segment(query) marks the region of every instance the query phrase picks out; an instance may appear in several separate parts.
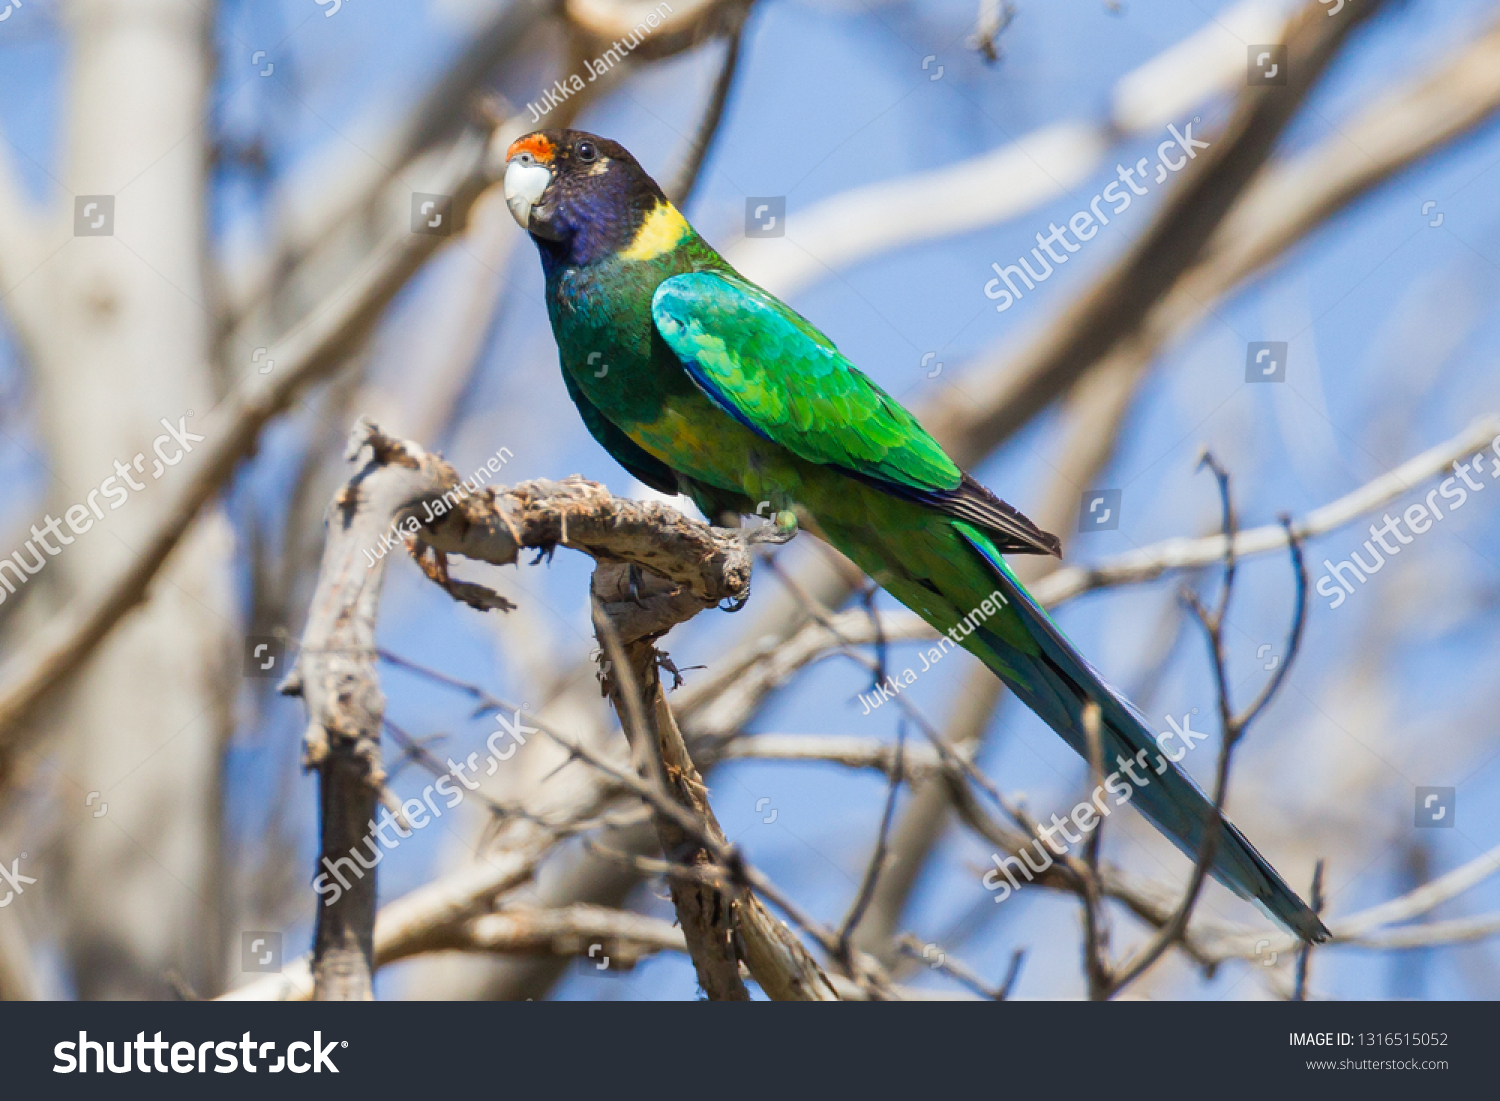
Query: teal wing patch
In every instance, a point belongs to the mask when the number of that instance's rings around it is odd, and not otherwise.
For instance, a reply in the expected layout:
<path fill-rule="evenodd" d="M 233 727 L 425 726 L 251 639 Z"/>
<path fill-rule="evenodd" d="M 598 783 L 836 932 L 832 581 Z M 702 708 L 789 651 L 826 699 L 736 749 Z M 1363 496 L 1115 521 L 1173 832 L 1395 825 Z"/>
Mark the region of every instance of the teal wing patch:
<path fill-rule="evenodd" d="M 652 313 L 657 329 L 699 387 L 726 412 L 757 433 L 810 462 L 835 466 L 898 490 L 951 491 L 960 487 L 962 473 L 914 417 L 841 355 L 831 341 L 789 308 L 758 288 L 731 275 L 698 272 L 678 275 L 661 282 L 653 296 Z"/>

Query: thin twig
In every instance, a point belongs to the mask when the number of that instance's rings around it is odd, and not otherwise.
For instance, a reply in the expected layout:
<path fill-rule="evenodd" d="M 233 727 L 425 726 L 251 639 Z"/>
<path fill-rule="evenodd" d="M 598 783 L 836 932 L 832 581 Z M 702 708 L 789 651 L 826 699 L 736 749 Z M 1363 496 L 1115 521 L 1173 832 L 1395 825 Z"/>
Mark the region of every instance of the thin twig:
<path fill-rule="evenodd" d="M 741 21 L 725 37 L 725 53 L 709 101 L 678 176 L 667 193 L 677 206 L 685 207 L 697 188 L 703 168 L 721 127 L 742 57 L 744 27 Z"/>
<path fill-rule="evenodd" d="M 1305 942 L 1298 956 L 1295 988 L 1292 1001 L 1305 1001 L 1307 997 L 1307 988 L 1310 960 L 1313 947 L 1312 942 Z M 1325 902 L 1323 895 L 1324 860 L 1320 858 L 1316 863 L 1311 888 L 1310 904 L 1314 912 L 1321 913 Z"/>
<path fill-rule="evenodd" d="M 1224 528 L 1225 564 L 1219 603 L 1211 613 L 1195 595 L 1189 594 L 1189 604 L 1205 631 L 1218 692 L 1218 706 L 1221 722 L 1221 740 L 1216 769 L 1211 808 L 1203 824 L 1204 832 L 1188 887 L 1172 917 L 1148 944 L 1116 972 L 1111 991 L 1111 996 L 1139 977 L 1173 944 L 1183 936 L 1211 868 L 1223 828 L 1223 811 L 1234 749 L 1286 676 L 1286 671 L 1299 648 L 1305 620 L 1308 597 L 1307 573 L 1300 542 L 1287 516 L 1281 517 L 1296 579 L 1296 608 L 1288 639 L 1287 657 L 1257 701 L 1245 713 L 1236 715 L 1231 699 L 1223 634 L 1224 619 L 1231 598 L 1234 575 L 1235 524 L 1228 475 L 1206 454 L 1204 462 L 1214 471 L 1220 490 Z"/>
<path fill-rule="evenodd" d="M 1025 949 L 1018 949 L 1013 954 L 1005 977 L 999 986 L 991 987 L 972 969 L 935 944 L 923 942 L 913 934 L 905 933 L 897 940 L 897 947 L 901 952 L 954 979 L 972 991 L 989 1000 L 1002 1001 L 1007 999 L 1012 991 L 1025 955 Z"/>
<path fill-rule="evenodd" d="M 1085 925 L 1084 952 L 1085 975 L 1091 1000 L 1103 1000 L 1107 995 L 1111 980 L 1108 958 L 1108 937 L 1103 909 L 1103 887 L 1099 871 L 1099 862 L 1104 822 L 1102 817 L 1097 820 L 1085 845 L 1083 887 L 1082 896 Z M 1097 702 L 1089 701 L 1082 710 L 1082 721 L 1087 741 L 1091 780 L 1095 792 L 1103 789 L 1104 779 L 1102 725 L 1102 712 Z"/>
<path fill-rule="evenodd" d="M 1254 722 L 1279 690 L 1300 648 L 1304 633 L 1310 596 L 1301 540 L 1292 530 L 1290 515 L 1283 513 L 1278 518 L 1287 535 L 1287 542 L 1297 584 L 1297 602 L 1284 660 L 1278 665 L 1258 695 L 1236 720 L 1237 727 L 1242 731 Z"/>
<path fill-rule="evenodd" d="M 903 721 L 898 726 L 895 761 L 875 846 L 854 900 L 838 931 L 839 957 L 847 966 L 849 962 L 852 936 L 870 903 L 887 857 L 889 833 L 901 784 L 904 748 L 906 739 L 906 725 Z"/>
<path fill-rule="evenodd" d="M 1026 955 L 1026 948 L 1020 948 L 1014 950 L 1004 978 L 996 994 L 996 1000 L 1008 1000 L 1011 996 L 1018 981 Z"/>
<path fill-rule="evenodd" d="M 998 42 L 999 37 L 1009 26 L 1016 14 L 1016 6 L 1013 0 L 980 0 L 979 11 L 974 31 L 969 40 L 969 44 L 978 51 L 987 63 L 994 64 L 1000 60 L 1001 54 Z"/>

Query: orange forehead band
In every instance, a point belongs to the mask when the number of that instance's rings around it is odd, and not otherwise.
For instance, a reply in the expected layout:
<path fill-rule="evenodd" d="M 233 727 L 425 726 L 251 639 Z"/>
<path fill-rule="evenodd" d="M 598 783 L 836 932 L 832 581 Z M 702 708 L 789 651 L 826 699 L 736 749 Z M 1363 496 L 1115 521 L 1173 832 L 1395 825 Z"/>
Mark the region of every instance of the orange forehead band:
<path fill-rule="evenodd" d="M 552 142 L 541 133 L 533 133 L 518 139 L 510 145 L 506 157 L 507 162 L 522 152 L 530 152 L 536 160 L 542 163 L 552 163 L 555 151 Z"/>

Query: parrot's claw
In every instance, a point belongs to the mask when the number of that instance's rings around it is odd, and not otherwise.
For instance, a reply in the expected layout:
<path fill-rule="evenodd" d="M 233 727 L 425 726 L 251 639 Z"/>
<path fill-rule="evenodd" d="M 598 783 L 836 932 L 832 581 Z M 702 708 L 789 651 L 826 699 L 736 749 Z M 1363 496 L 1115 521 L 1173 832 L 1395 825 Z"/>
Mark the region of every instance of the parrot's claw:
<path fill-rule="evenodd" d="M 672 686 L 674 690 L 681 687 L 685 683 L 682 673 L 691 670 L 708 668 L 703 665 L 691 666 L 684 670 L 679 670 L 667 653 L 657 650 L 656 659 L 658 667 L 670 673 L 673 681 Z"/>
<path fill-rule="evenodd" d="M 640 591 L 641 569 L 636 563 L 628 563 L 628 581 L 629 591 L 632 601 L 640 607 L 645 607 Z"/>
<path fill-rule="evenodd" d="M 742 596 L 721 602 L 719 606 L 719 610 L 730 613 L 736 613 L 743 609 L 748 603 L 750 595 L 748 589 Z"/>
<path fill-rule="evenodd" d="M 771 518 L 771 522 L 752 529 L 747 538 L 747 542 L 754 544 L 758 543 L 785 544 L 798 534 L 799 527 L 795 511 L 787 509 L 778 512 Z"/>

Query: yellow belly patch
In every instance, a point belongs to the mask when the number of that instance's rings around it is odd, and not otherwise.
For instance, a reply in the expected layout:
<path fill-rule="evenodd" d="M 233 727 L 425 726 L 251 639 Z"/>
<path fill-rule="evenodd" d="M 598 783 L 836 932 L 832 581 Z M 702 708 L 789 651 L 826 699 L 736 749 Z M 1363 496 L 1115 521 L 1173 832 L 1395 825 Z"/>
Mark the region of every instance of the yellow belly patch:
<path fill-rule="evenodd" d="M 650 260 L 672 250 L 692 231 L 690 225 L 680 212 L 669 202 L 660 201 L 646 217 L 631 244 L 620 254 L 622 259 L 630 261 Z"/>

